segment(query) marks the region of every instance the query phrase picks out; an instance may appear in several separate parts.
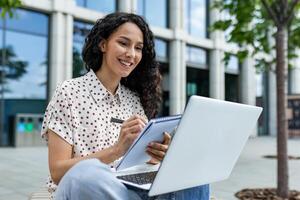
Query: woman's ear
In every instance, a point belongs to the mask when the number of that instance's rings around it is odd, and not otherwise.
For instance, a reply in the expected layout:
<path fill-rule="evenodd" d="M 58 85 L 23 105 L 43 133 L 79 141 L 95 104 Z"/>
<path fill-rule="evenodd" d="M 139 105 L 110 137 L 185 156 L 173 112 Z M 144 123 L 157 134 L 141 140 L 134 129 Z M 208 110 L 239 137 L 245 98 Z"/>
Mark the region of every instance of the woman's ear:
<path fill-rule="evenodd" d="M 106 51 L 106 45 L 107 47 L 106 42 L 106 40 L 104 39 L 102 39 L 98 46 L 99 46 L 100 51 L 103 53 L 107 52 Z"/>

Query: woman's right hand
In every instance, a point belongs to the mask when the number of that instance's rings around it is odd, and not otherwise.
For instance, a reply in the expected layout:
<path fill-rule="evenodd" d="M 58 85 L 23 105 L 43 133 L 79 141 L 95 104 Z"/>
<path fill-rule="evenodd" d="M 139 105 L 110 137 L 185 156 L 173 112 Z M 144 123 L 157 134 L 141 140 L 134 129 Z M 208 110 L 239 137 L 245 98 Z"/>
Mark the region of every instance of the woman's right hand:
<path fill-rule="evenodd" d="M 121 127 L 121 129 L 118 141 L 114 146 L 116 150 L 120 156 L 123 156 L 128 149 L 139 134 L 143 129 L 145 126 L 147 122 L 144 118 L 138 115 L 133 115 L 133 116 L 128 119 L 129 120 L 124 121 Z"/>

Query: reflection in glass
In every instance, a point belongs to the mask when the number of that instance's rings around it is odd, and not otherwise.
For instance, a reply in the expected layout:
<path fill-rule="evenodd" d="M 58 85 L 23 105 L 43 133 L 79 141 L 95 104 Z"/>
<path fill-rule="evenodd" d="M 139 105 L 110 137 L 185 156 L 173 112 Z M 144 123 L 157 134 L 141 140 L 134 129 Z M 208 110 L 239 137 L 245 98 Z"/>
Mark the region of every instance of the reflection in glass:
<path fill-rule="evenodd" d="M 48 38 L 39 36 L 25 34 L 16 32 L 7 31 L 7 36 L 6 40 L 7 48 L 7 58 L 6 62 L 8 62 L 6 73 L 6 80 L 4 98 L 17 98 L 42 99 L 46 99 L 47 66 L 47 48 Z M 29 47 L 35 47 L 33 48 L 27 48 Z"/>
<path fill-rule="evenodd" d="M 17 79 L 23 76 L 26 71 L 28 64 L 26 61 L 19 60 L 12 46 L 8 46 L 5 48 L 1 48 L 0 50 L 0 54 L 5 56 L 0 56 L 0 63 L 6 63 L 3 65 L 1 65 L 1 71 L 0 84 L 4 87 L 1 87 L 0 92 L 2 93 L 6 93 L 11 92 L 9 89 L 5 88 L 6 85 L 9 79 L 10 80 Z"/>
<path fill-rule="evenodd" d="M 166 60 L 168 56 L 167 54 L 168 54 L 167 46 L 167 42 L 161 39 L 157 39 L 157 37 L 154 41 L 155 43 L 155 47 L 156 55 L 158 58 L 162 58 L 162 59 Z"/>
<path fill-rule="evenodd" d="M 194 64 L 207 65 L 208 61 L 207 60 L 207 51 L 201 48 L 191 46 L 187 46 L 186 49 L 186 56 L 187 62 L 194 63 Z"/>
<path fill-rule="evenodd" d="M 226 69 L 227 69 L 233 72 L 239 72 L 239 62 L 238 57 L 234 55 L 230 55 L 228 62 L 227 66 L 226 64 Z"/>
<path fill-rule="evenodd" d="M 9 30 L 12 30 L 26 32 L 35 34 L 48 35 L 48 17 L 45 15 L 31 11 L 19 9 L 17 9 L 16 12 L 16 17 L 11 19 L 7 20 L 6 28 Z M 2 29 L 3 24 L 1 18 L 0 28 Z"/>
<path fill-rule="evenodd" d="M 74 21 L 73 38 L 73 77 L 78 77 L 86 73 L 86 69 L 85 69 L 83 61 L 81 55 L 82 48 L 84 44 L 84 40 L 86 36 L 89 32 L 92 27 L 92 25 L 87 23 L 76 21 Z"/>
<path fill-rule="evenodd" d="M 84 7 L 89 9 L 94 10 L 105 13 L 111 13 L 116 11 L 116 0 L 76 0 L 76 2 L 77 6 Z"/>
<path fill-rule="evenodd" d="M 149 23 L 150 24 L 154 26 L 162 27 L 166 28 L 168 25 L 167 18 L 168 14 L 167 5 L 167 0 L 138 0 L 138 14 L 144 16 Z"/>
<path fill-rule="evenodd" d="M 36 12 L 19 9 L 15 12 L 17 13 L 17 18 L 10 18 L 6 19 L 7 25 L 5 28 L 3 25 L 3 19 L 0 19 L 0 36 L 1 40 L 0 45 L 0 63 L 5 59 L 5 64 L 3 68 L 3 79 L 0 79 L 2 96 L 4 96 L 3 107 L 0 114 L 4 118 L 0 118 L 1 124 L 5 124 L 0 131 L 0 146 L 9 146 L 14 145 L 14 133 L 15 127 L 13 127 L 14 121 L 14 117 L 19 113 L 43 113 L 46 107 L 47 89 L 48 54 L 48 16 L 44 14 Z M 7 53 L 4 57 L 2 53 L 3 49 Z M 3 35 L 5 35 L 4 42 L 4 45 L 2 40 Z"/>
<path fill-rule="evenodd" d="M 208 1 L 206 0 L 184 0 L 185 6 L 184 4 L 185 10 L 185 28 L 188 33 L 196 37 L 206 38 L 207 36 L 207 27 L 208 5 Z"/>
<path fill-rule="evenodd" d="M 159 116 L 165 116 L 169 115 L 169 109 L 170 105 L 169 100 L 170 82 L 169 77 L 169 67 L 168 63 L 166 63 L 160 62 L 160 72 L 163 78 L 162 79 L 162 88 L 163 92 L 162 97 L 162 103 L 161 108 L 159 114 Z"/>
<path fill-rule="evenodd" d="M 186 91 L 187 99 L 186 99 L 188 102 L 189 97 L 193 95 L 198 95 L 208 97 L 209 95 L 209 71 L 207 70 L 203 70 L 195 68 L 189 67 L 187 67 L 187 78 Z"/>
<path fill-rule="evenodd" d="M 86 0 L 76 0 L 76 5 L 82 7 L 86 7 Z"/>

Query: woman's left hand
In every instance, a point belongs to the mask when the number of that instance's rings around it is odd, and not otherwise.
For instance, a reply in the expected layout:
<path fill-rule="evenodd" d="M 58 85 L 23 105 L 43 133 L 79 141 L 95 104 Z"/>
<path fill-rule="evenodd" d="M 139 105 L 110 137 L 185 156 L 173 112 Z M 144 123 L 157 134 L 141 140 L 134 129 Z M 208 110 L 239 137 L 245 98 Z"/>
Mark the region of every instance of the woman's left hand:
<path fill-rule="evenodd" d="M 151 157 L 151 159 L 146 163 L 151 164 L 155 164 L 153 165 L 160 163 L 163 159 L 167 151 L 171 141 L 171 136 L 169 133 L 165 132 L 164 133 L 164 139 L 162 143 L 157 142 L 153 142 L 149 143 L 146 149 L 146 151 Z"/>

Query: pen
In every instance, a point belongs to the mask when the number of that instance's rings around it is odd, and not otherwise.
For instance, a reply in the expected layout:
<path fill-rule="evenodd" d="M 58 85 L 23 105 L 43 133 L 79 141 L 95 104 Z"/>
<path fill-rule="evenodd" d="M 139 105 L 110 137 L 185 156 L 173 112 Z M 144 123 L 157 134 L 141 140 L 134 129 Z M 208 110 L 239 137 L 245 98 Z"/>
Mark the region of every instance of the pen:
<path fill-rule="evenodd" d="M 122 124 L 124 121 L 124 120 L 112 117 L 111 116 L 110 122 L 117 123 L 118 123 Z"/>

